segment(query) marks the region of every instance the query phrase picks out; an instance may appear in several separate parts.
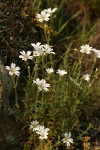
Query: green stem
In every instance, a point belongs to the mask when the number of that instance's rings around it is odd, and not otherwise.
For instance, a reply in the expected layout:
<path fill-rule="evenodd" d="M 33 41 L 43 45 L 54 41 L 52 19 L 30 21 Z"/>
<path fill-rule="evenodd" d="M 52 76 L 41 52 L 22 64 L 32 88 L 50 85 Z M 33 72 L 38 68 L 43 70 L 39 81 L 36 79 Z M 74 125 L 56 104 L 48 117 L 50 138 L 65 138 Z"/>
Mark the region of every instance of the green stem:
<path fill-rule="evenodd" d="M 92 70 L 90 76 L 93 72 L 93 70 L 96 64 L 97 58 L 96 56 L 94 59 L 93 67 L 92 65 Z"/>
<path fill-rule="evenodd" d="M 51 68 L 53 68 L 53 64 L 52 55 L 51 53 L 50 56 Z"/>
<path fill-rule="evenodd" d="M 37 92 L 36 100 L 35 111 L 36 115 L 37 113 L 37 106 L 38 100 L 39 92 Z"/>
<path fill-rule="evenodd" d="M 41 109 L 43 107 L 44 101 L 44 92 L 42 90 L 42 94 L 41 105 Z"/>
<path fill-rule="evenodd" d="M 26 61 L 27 70 L 28 74 L 29 82 L 31 78 L 30 70 L 30 66 L 27 64 L 30 64 Z"/>
<path fill-rule="evenodd" d="M 32 78 L 34 74 L 34 80 L 37 76 L 37 73 L 39 72 L 37 72 L 39 60 L 36 56 L 36 58 L 35 65 L 33 69 L 32 76 Z"/>
<path fill-rule="evenodd" d="M 44 33 L 47 44 L 49 44 L 50 36 L 50 34 L 47 34 L 46 24 L 44 24 L 44 28 L 42 29 L 44 29 Z"/>
<path fill-rule="evenodd" d="M 44 143 L 44 140 L 40 140 L 40 145 L 39 150 L 44 150 L 44 145 L 43 147 Z"/>
<path fill-rule="evenodd" d="M 17 91 L 17 87 L 18 79 L 19 78 L 15 79 L 15 76 L 12 76 L 13 87 L 15 92 L 15 106 L 18 108 L 19 107 L 18 102 Z"/>

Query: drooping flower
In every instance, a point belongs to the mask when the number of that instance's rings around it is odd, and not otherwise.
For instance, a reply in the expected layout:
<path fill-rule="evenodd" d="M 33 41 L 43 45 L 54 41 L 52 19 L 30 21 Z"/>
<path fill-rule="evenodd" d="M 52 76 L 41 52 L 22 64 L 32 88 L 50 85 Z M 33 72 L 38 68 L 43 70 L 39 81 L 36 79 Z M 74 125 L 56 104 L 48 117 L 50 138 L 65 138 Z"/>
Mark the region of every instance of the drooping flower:
<path fill-rule="evenodd" d="M 40 123 L 37 121 L 32 121 L 30 127 L 30 129 L 34 130 L 32 131 L 37 131 L 38 130 L 40 125 L 37 125 Z"/>
<path fill-rule="evenodd" d="M 38 89 L 39 91 L 43 90 L 47 92 L 49 90 L 48 87 L 50 87 L 50 84 L 46 83 L 46 80 L 42 79 L 41 81 L 38 77 L 36 80 L 33 80 L 33 83 L 36 83 L 38 85 Z"/>
<path fill-rule="evenodd" d="M 48 74 L 50 74 L 54 72 L 53 68 L 47 68 L 46 70 Z"/>
<path fill-rule="evenodd" d="M 64 143 L 68 146 L 66 147 L 70 147 L 70 144 L 73 143 L 73 139 L 71 137 L 71 133 L 69 132 L 70 133 L 65 133 L 64 136 L 63 141 L 62 139 L 63 143 Z"/>
<path fill-rule="evenodd" d="M 90 79 L 90 75 L 88 74 L 84 74 L 83 77 L 84 80 L 89 81 Z"/>
<path fill-rule="evenodd" d="M 20 74 L 19 70 L 21 69 L 17 66 L 16 65 L 15 63 L 11 63 L 11 64 L 10 68 L 9 66 L 6 66 L 6 69 L 9 70 L 9 73 L 12 77 L 14 75 L 19 76 Z"/>
<path fill-rule="evenodd" d="M 38 130 L 35 132 L 40 135 L 39 138 L 39 139 L 44 140 L 42 139 L 47 139 L 48 137 L 49 132 L 48 134 L 49 128 L 45 128 L 44 126 L 39 126 Z"/>
<path fill-rule="evenodd" d="M 42 46 L 42 51 L 46 54 L 55 54 L 55 51 L 54 53 L 52 48 L 50 47 L 53 47 L 48 45 L 48 44 L 46 44 Z"/>
<path fill-rule="evenodd" d="M 21 55 L 19 55 L 19 59 L 20 58 L 25 61 L 29 60 L 27 59 L 32 59 L 33 57 L 31 55 L 31 51 L 26 51 L 28 52 L 23 51 L 19 53 L 21 53 Z"/>
<path fill-rule="evenodd" d="M 68 73 L 64 70 L 62 70 L 58 69 L 57 72 L 60 76 L 62 76 Z"/>
<path fill-rule="evenodd" d="M 92 46 L 91 48 L 88 44 L 81 46 L 80 52 L 83 53 L 90 54 L 92 50 Z"/>

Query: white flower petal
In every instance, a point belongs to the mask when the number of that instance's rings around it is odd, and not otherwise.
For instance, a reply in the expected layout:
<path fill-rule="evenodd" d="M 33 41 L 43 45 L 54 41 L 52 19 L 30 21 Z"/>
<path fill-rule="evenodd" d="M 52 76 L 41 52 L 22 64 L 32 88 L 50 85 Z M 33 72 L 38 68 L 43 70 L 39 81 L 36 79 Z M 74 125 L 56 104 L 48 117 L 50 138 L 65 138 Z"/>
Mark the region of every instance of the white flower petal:
<path fill-rule="evenodd" d="M 5 69 L 10 70 L 10 67 L 8 66 L 5 67 L 7 68 Z"/>

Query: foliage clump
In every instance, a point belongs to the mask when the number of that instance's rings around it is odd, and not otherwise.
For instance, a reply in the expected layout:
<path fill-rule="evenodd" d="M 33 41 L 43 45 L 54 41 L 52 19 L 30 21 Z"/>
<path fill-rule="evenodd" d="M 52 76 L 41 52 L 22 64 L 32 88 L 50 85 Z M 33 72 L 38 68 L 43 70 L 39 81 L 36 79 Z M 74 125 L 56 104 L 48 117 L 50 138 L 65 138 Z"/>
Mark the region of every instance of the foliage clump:
<path fill-rule="evenodd" d="M 82 141 L 82 137 L 87 135 L 91 136 L 90 132 L 93 127 L 93 123 L 91 122 L 89 118 L 93 113 L 94 110 L 98 107 L 100 94 L 100 71 L 99 67 L 100 51 L 95 47 L 89 44 L 89 39 L 95 27 L 90 25 L 85 22 L 82 27 L 80 15 L 82 15 L 81 8 L 71 16 L 63 12 L 67 9 L 63 6 L 67 1 L 59 2 L 60 3 L 54 1 L 55 9 L 49 1 L 46 3 L 47 9 L 42 9 L 44 6 L 42 2 L 30 1 L 26 0 L 21 2 L 19 7 L 19 1 L 9 2 L 11 1 L 2 2 L 3 7 L 2 12 L 2 17 L 6 16 L 2 23 L 2 38 L 3 36 L 2 45 L 6 44 L 6 49 L 2 49 L 2 53 L 4 52 L 5 58 L 9 54 L 11 54 L 9 58 L 7 57 L 6 61 L 11 63 L 11 66 L 5 66 L 12 78 L 15 95 L 15 107 L 14 107 L 16 118 L 22 122 L 26 132 L 29 137 L 26 142 L 22 143 L 24 150 L 28 149 L 45 150 L 51 150 L 56 149 L 61 147 L 64 148 L 72 149 L 77 147 L 79 141 Z M 11 19 L 15 19 L 13 23 L 8 24 L 8 16 L 11 14 Z M 17 95 L 17 89 L 21 84 L 21 88 L 22 96 L 19 92 Z M 87 2 L 82 0 L 79 2 L 83 4 Z M 72 1 L 70 0 L 68 5 L 71 6 Z M 11 13 L 9 6 L 14 10 Z M 6 10 L 4 12 L 4 8 L 8 6 Z M 16 66 L 16 63 L 20 65 L 20 67 Z M 77 24 L 80 19 L 80 25 Z M 13 31 L 8 29 L 12 27 Z M 84 18 L 83 21 L 87 21 Z M 93 21 L 91 25 L 94 25 Z M 5 50 L 8 50 L 7 54 Z M 4 25 L 4 20 L 6 22 Z M 88 31 L 89 27 L 91 29 Z M 23 65 L 20 64 L 23 62 Z"/>

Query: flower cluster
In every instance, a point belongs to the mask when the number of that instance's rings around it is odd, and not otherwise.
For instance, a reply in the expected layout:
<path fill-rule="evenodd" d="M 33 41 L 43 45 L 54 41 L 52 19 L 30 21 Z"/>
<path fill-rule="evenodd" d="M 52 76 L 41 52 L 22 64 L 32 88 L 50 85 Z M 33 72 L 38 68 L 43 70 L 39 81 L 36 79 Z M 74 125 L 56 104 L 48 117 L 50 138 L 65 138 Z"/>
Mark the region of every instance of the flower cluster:
<path fill-rule="evenodd" d="M 71 137 L 71 133 L 69 132 L 70 133 L 65 133 L 64 136 L 63 141 L 62 139 L 63 143 L 65 143 L 67 147 L 70 147 L 70 144 L 73 143 L 73 139 Z"/>
<path fill-rule="evenodd" d="M 48 138 L 48 134 L 49 128 L 45 128 L 44 126 L 39 126 L 38 130 L 35 132 L 40 135 L 39 138 L 39 139 L 44 140 L 42 139 L 47 139 Z"/>
<path fill-rule="evenodd" d="M 35 44 L 33 43 L 30 44 L 32 45 L 34 49 L 33 53 L 33 57 L 41 56 L 43 54 L 42 47 L 41 43 L 39 42 Z"/>
<path fill-rule="evenodd" d="M 24 52 L 26 51 L 21 51 L 20 54 L 22 55 L 19 55 L 19 59 L 20 58 L 25 61 L 28 61 L 26 60 L 31 59 L 32 61 L 33 57 L 36 57 L 47 54 L 55 54 L 55 52 L 53 52 L 52 46 L 47 45 L 49 44 L 41 45 L 41 43 L 39 42 L 35 43 L 37 44 L 33 43 L 31 44 L 33 47 L 34 48 L 32 56 L 31 55 L 32 52 L 30 51 Z"/>
<path fill-rule="evenodd" d="M 37 121 L 32 121 L 30 125 L 30 129 L 34 132 L 35 131 L 39 136 L 40 141 L 41 140 L 49 138 L 48 137 L 49 132 L 48 134 L 49 128 L 45 128 L 45 127 L 38 124 L 40 123 L 36 120 Z M 67 145 L 67 147 L 70 147 L 70 144 L 73 143 L 73 139 L 71 137 L 71 133 L 69 132 L 70 133 L 65 133 L 64 136 L 63 140 L 62 138 L 63 143 Z"/>
<path fill-rule="evenodd" d="M 58 69 L 56 73 L 60 75 L 58 76 L 63 76 L 68 73 L 64 70 Z M 47 68 L 46 71 L 49 75 L 50 74 L 54 72 L 53 68 Z"/>
<path fill-rule="evenodd" d="M 52 46 L 47 45 L 49 44 L 41 45 L 41 43 L 39 42 L 35 44 L 34 43 L 30 44 L 32 45 L 34 49 L 33 53 L 33 57 L 35 57 L 47 54 L 55 54 L 55 52 L 53 52 Z"/>
<path fill-rule="evenodd" d="M 57 8 L 52 9 L 50 8 L 46 9 L 45 8 L 42 12 L 41 10 L 41 13 L 36 15 L 37 20 L 40 22 L 47 21 L 50 19 L 51 14 L 55 12 L 57 9 Z"/>
<path fill-rule="evenodd" d="M 53 52 L 52 46 L 50 46 L 47 44 L 43 45 L 42 46 L 42 50 L 44 53 L 45 54 L 55 54 L 55 52 Z"/>
<path fill-rule="evenodd" d="M 44 126 L 39 125 L 39 122 L 37 121 L 32 121 L 30 126 L 30 130 L 31 129 L 36 132 L 39 136 L 39 139 L 44 140 L 42 139 L 47 139 L 48 137 L 49 132 L 48 134 L 49 128 L 45 128 Z"/>
<path fill-rule="evenodd" d="M 89 53 L 94 52 L 96 57 L 99 58 L 100 58 L 100 50 L 98 50 L 89 46 L 87 43 L 86 45 L 82 45 L 80 51 L 82 53 L 91 54 Z"/>
<path fill-rule="evenodd" d="M 36 80 L 33 80 L 33 84 L 34 83 L 38 85 L 38 89 L 39 91 L 43 90 L 47 92 L 48 91 L 48 87 L 50 87 L 50 84 L 46 83 L 46 80 L 42 79 L 41 81 L 38 77 Z"/>
<path fill-rule="evenodd" d="M 48 91 L 50 90 L 48 89 L 50 86 L 50 85 L 48 82 L 47 84 L 45 79 L 40 80 L 39 78 L 36 78 L 36 80 L 33 80 L 33 84 L 34 83 L 38 85 L 38 91 L 42 91 L 43 90 L 47 92 Z M 62 70 L 58 69 L 57 72 L 60 76 L 62 76 L 68 73 L 64 70 Z M 50 74 L 54 72 L 53 68 L 50 68 L 46 69 L 47 73 Z"/>

